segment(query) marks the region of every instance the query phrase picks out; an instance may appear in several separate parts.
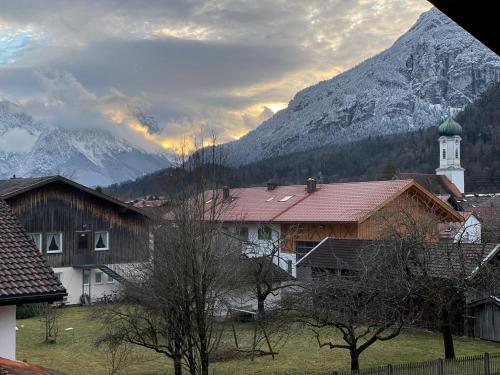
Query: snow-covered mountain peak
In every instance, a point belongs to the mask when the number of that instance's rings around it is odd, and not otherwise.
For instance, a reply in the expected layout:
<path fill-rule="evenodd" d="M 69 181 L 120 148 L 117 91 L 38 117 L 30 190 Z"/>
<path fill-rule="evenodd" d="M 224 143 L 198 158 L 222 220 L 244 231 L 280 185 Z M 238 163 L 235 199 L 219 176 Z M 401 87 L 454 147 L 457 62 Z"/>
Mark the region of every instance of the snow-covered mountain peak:
<path fill-rule="evenodd" d="M 329 80 L 323 81 L 296 94 L 286 109 L 279 112 L 244 137 L 223 146 L 232 164 L 239 165 L 271 157 L 314 148 L 329 144 L 343 143 L 378 135 L 406 132 L 425 127 L 435 126 L 442 118 L 463 108 L 477 98 L 493 83 L 500 80 L 500 58 L 437 9 L 433 8 L 422 15 L 411 29 L 400 37 L 391 47 L 351 69 Z"/>
<path fill-rule="evenodd" d="M 167 155 L 159 152 L 150 153 L 132 146 L 126 140 L 116 137 L 106 130 L 90 129 L 71 129 L 52 127 L 36 121 L 29 115 L 23 112 L 21 107 L 7 101 L 0 101 L 0 178 L 7 178 L 14 175 L 21 177 L 60 174 L 65 175 L 89 186 L 106 185 L 138 177 L 171 165 Z"/>

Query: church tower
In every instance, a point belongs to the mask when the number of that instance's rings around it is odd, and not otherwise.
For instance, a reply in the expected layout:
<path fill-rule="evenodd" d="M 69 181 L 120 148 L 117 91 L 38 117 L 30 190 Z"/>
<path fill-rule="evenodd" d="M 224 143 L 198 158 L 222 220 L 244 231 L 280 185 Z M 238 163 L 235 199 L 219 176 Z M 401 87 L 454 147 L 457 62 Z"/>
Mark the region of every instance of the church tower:
<path fill-rule="evenodd" d="M 438 127 L 439 137 L 439 157 L 440 163 L 439 168 L 436 169 L 436 174 L 441 175 L 446 175 L 450 181 L 454 183 L 457 188 L 464 194 L 464 173 L 465 169 L 461 167 L 460 160 L 460 146 L 462 130 L 462 126 L 450 117 L 449 117 Z"/>

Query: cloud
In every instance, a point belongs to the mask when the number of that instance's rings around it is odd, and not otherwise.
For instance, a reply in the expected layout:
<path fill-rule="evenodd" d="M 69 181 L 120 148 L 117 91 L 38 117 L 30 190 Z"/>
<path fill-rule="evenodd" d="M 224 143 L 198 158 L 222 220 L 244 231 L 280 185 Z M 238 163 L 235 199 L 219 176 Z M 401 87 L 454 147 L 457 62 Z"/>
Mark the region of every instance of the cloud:
<path fill-rule="evenodd" d="M 147 6 L 140 0 L 67 1 L 59 0 L 17 0 L 3 4 L 0 16 L 0 97 L 24 104 L 36 116 L 54 126 L 106 129 L 129 138 L 145 147 L 171 146 L 183 137 L 191 135 L 202 127 L 216 131 L 221 141 L 231 140 L 253 129 L 291 99 L 296 92 L 321 80 L 328 79 L 387 47 L 415 21 L 419 14 L 431 7 L 426 0 L 399 1 L 395 0 L 277 0 L 271 1 L 217 0 L 196 0 L 148 1 Z M 138 111 L 155 118 L 155 125 L 136 120 Z"/>

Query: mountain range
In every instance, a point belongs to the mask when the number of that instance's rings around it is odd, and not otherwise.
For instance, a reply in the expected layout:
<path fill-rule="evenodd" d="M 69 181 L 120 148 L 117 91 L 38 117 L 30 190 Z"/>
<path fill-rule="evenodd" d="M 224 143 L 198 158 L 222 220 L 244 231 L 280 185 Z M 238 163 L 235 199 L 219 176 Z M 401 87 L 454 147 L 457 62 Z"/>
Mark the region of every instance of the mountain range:
<path fill-rule="evenodd" d="M 404 133 L 432 126 L 449 114 L 454 114 L 478 98 L 491 84 L 500 80 L 500 57 L 486 47 L 437 9 L 433 8 L 420 16 L 417 22 L 388 49 L 335 77 L 300 91 L 289 103 L 287 108 L 282 110 L 240 139 L 222 146 L 228 161 L 234 166 L 244 165 L 255 161 L 334 144 L 342 144 L 375 136 Z"/>
<path fill-rule="evenodd" d="M 20 107 L 8 101 L 0 101 L 0 178 L 6 179 L 14 175 L 19 177 L 30 176 L 52 175 L 56 174 L 63 175 L 89 186 L 106 185 L 135 178 L 170 165 L 168 155 L 161 153 L 150 153 L 136 147 L 104 130 L 84 129 L 69 129 L 51 126 L 35 120 Z M 144 125 L 150 127 L 155 125 L 153 119 L 138 112 L 137 117 L 139 121 L 148 122 Z M 22 146 L 14 149 L 12 145 L 19 145 L 22 141 Z"/>

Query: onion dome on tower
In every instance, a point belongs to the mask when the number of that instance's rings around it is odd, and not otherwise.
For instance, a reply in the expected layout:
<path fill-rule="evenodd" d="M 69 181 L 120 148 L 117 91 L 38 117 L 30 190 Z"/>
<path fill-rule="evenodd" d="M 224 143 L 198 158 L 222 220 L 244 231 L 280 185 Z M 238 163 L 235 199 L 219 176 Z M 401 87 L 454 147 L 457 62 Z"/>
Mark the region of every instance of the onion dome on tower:
<path fill-rule="evenodd" d="M 462 133 L 462 126 L 452 118 L 448 117 L 443 123 L 442 122 L 438 128 L 439 137 L 440 136 L 460 136 Z"/>

